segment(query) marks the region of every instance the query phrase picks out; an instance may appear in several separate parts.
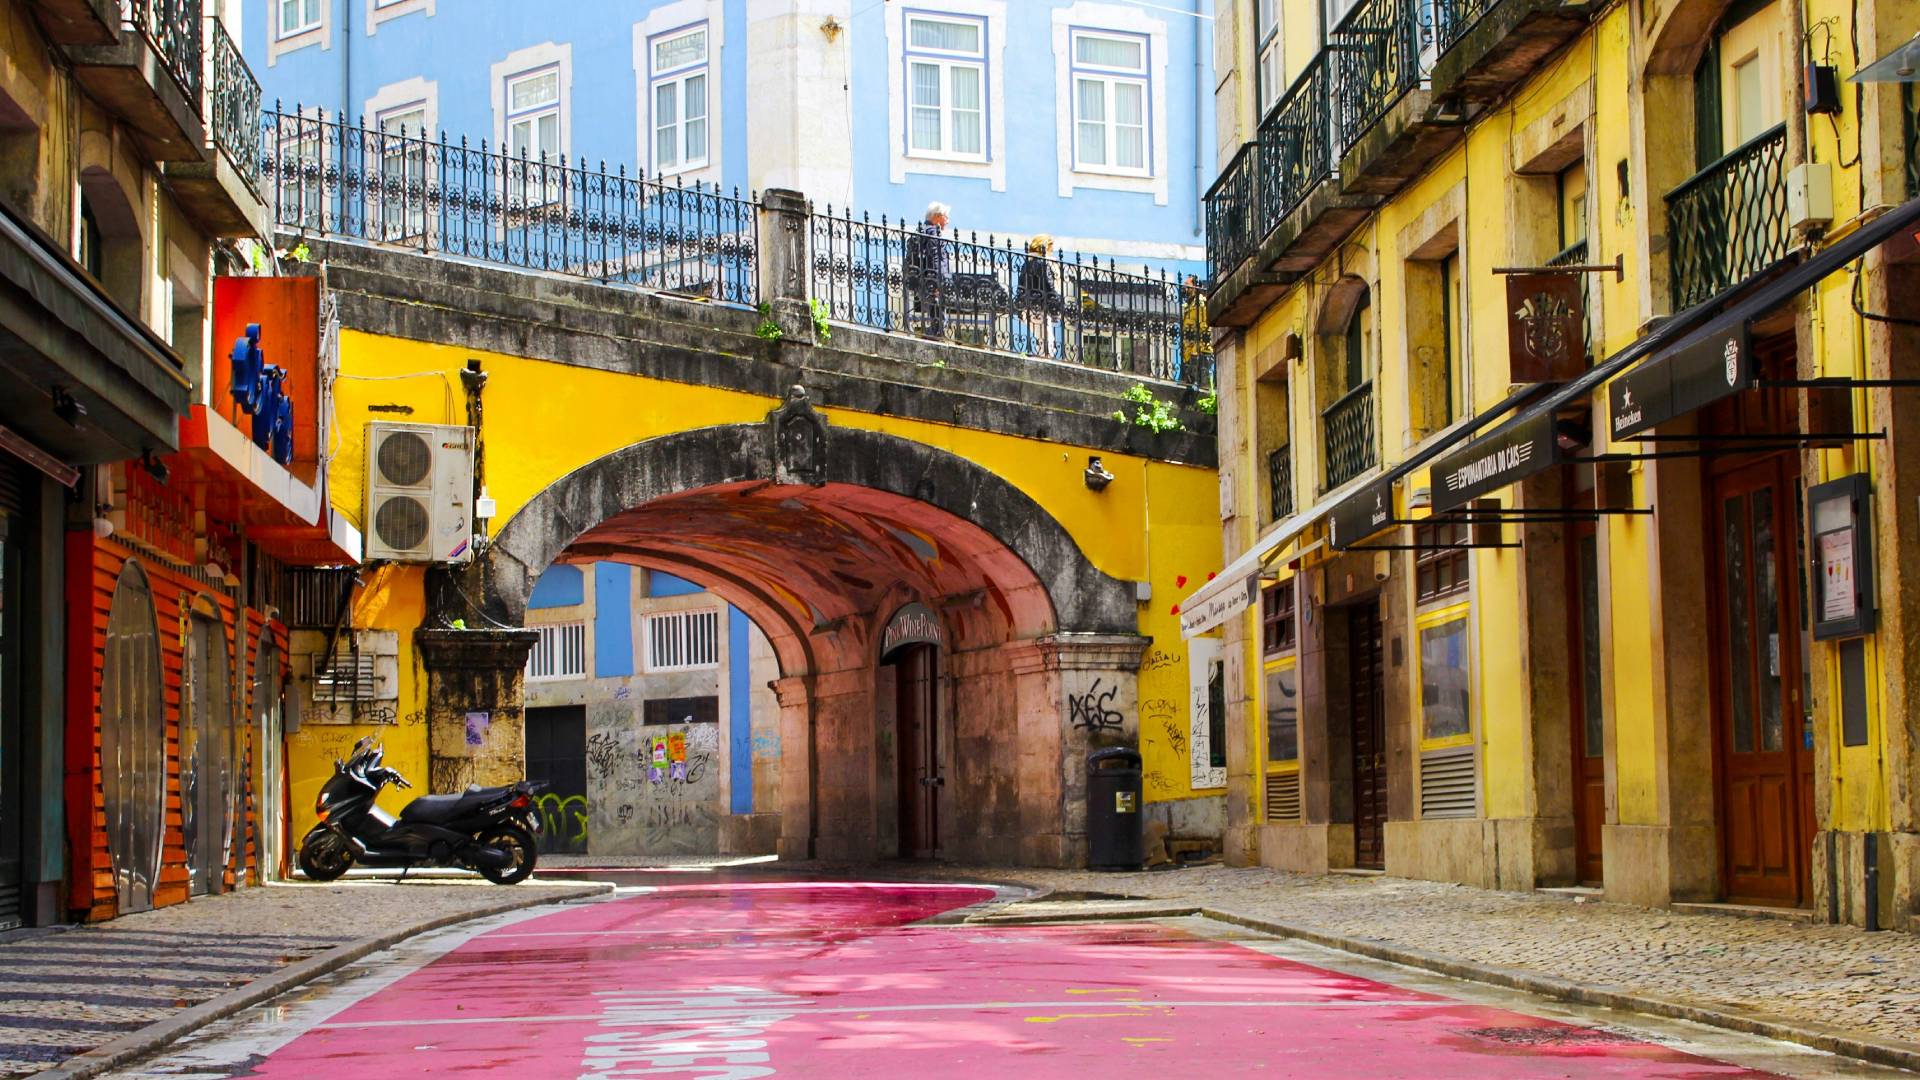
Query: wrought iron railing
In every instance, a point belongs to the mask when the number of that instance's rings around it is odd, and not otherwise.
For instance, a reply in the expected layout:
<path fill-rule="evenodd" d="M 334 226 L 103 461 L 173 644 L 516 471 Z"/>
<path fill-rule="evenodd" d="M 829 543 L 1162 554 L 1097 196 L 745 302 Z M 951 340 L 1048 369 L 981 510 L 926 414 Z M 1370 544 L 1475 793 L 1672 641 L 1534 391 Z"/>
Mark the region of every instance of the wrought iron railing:
<path fill-rule="evenodd" d="M 1270 501 L 1270 518 L 1274 521 L 1280 521 L 1292 515 L 1294 511 L 1293 480 L 1290 446 L 1282 446 L 1270 450 L 1267 457 Z"/>
<path fill-rule="evenodd" d="M 1256 175 L 1263 151 L 1258 143 L 1245 143 L 1205 195 L 1207 249 L 1210 282 L 1220 282 L 1250 256 L 1262 236 L 1256 224 Z"/>
<path fill-rule="evenodd" d="M 632 176 L 578 159 L 514 153 L 405 129 L 389 131 L 279 108 L 264 116 L 261 170 L 278 226 L 405 246 L 507 265 L 746 304 L 757 303 L 758 200 L 710 187 Z"/>
<path fill-rule="evenodd" d="M 1905 161 L 1905 172 L 1908 198 L 1920 197 L 1920 92 L 1916 92 L 1915 84 L 1911 82 L 1901 83 Z"/>
<path fill-rule="evenodd" d="M 1450 50 L 1484 15 L 1498 5 L 1502 0 L 1431 0 L 1431 39 L 1440 54 Z"/>
<path fill-rule="evenodd" d="M 1262 154 L 1261 185 L 1263 232 L 1272 229 L 1310 194 L 1317 185 L 1332 175 L 1334 166 L 1330 79 L 1325 52 L 1318 53 L 1262 122 L 1259 137 Z"/>
<path fill-rule="evenodd" d="M 1333 98 L 1340 137 L 1340 152 L 1344 154 L 1407 93 L 1423 81 L 1421 32 L 1415 12 L 1423 0 L 1360 0 L 1330 35 L 1326 50 L 1334 54 L 1335 74 Z"/>
<path fill-rule="evenodd" d="M 1784 180 L 1785 126 L 1781 124 L 1712 162 L 1667 195 L 1672 305 L 1676 311 L 1710 299 L 1773 264 L 1788 253 L 1787 196 Z"/>
<path fill-rule="evenodd" d="M 1322 412 L 1325 451 L 1326 487 L 1335 488 L 1372 468 L 1375 463 L 1373 388 L 1370 380 L 1349 391 Z"/>
<path fill-rule="evenodd" d="M 124 29 L 140 32 L 154 50 L 164 67 L 174 78 L 189 101 L 200 104 L 204 85 L 202 6 L 200 0 L 121 0 L 121 16 Z"/>
<path fill-rule="evenodd" d="M 1586 357 L 1591 361 L 1593 354 L 1593 322 L 1594 316 L 1591 298 L 1590 275 L 1582 272 L 1579 277 L 1583 316 L 1583 337 Z M 1569 245 L 1547 261 L 1546 266 L 1565 266 L 1584 265 L 1588 263 L 1588 244 L 1584 238 Z"/>
<path fill-rule="evenodd" d="M 256 187 L 260 169 L 261 87 L 222 23 L 216 19 L 209 19 L 210 96 L 208 110 L 213 142 L 251 187 Z"/>
<path fill-rule="evenodd" d="M 1030 254 L 991 236 L 922 231 L 901 221 L 839 213 L 830 208 L 810 216 L 811 293 L 836 321 L 1079 364 L 1196 386 L 1213 385 L 1213 365 L 1203 297 L 1197 278 L 1185 283 L 1163 271 L 1156 275 L 1123 271 L 1109 259 Z"/>

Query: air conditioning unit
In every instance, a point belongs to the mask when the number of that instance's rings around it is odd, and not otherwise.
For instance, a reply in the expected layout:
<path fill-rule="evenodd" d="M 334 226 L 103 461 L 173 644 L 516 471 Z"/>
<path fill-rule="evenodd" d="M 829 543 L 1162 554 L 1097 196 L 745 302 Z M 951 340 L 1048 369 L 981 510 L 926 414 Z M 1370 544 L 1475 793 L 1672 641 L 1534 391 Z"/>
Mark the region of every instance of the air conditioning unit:
<path fill-rule="evenodd" d="M 372 422 L 367 425 L 367 503 L 364 527 L 368 559 L 431 563 L 455 563 L 471 561 L 474 524 L 472 516 L 474 439 L 471 429 L 459 426 Z"/>

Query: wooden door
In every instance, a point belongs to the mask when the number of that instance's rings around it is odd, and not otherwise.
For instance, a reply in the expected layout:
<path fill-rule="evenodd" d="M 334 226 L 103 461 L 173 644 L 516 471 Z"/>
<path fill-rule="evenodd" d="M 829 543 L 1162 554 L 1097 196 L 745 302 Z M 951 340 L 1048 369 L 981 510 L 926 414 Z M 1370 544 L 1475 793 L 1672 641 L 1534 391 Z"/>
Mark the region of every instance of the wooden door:
<path fill-rule="evenodd" d="M 539 851 L 548 854 L 588 854 L 590 811 L 586 782 L 585 706 L 532 707 L 525 710 L 527 779 L 548 785 L 536 798 L 540 814 Z"/>
<path fill-rule="evenodd" d="M 1351 607 L 1348 619 L 1349 641 L 1349 701 L 1352 724 L 1352 761 L 1354 804 L 1355 866 L 1364 869 L 1384 869 L 1384 826 L 1388 811 L 1385 716 L 1381 663 L 1382 628 L 1376 604 L 1369 602 Z"/>
<path fill-rule="evenodd" d="M 1568 526 L 1567 623 L 1569 633 L 1570 755 L 1572 766 L 1572 795 L 1575 830 L 1576 877 L 1581 884 L 1599 886 L 1603 880 L 1601 831 L 1605 818 L 1604 755 L 1604 723 L 1596 527 L 1591 521 Z"/>
<path fill-rule="evenodd" d="M 895 679 L 899 761 L 897 770 L 900 823 L 899 845 L 902 856 L 909 858 L 934 858 L 939 852 L 940 793 L 945 781 L 941 770 L 937 700 L 937 650 L 933 645 L 917 644 L 904 647 L 897 653 Z"/>
<path fill-rule="evenodd" d="M 1731 901 L 1798 906 L 1808 900 L 1811 805 L 1810 756 L 1804 745 L 1800 580 L 1794 458 L 1781 453 L 1714 476 L 1711 496 L 1714 594 L 1715 742 L 1725 893 Z"/>

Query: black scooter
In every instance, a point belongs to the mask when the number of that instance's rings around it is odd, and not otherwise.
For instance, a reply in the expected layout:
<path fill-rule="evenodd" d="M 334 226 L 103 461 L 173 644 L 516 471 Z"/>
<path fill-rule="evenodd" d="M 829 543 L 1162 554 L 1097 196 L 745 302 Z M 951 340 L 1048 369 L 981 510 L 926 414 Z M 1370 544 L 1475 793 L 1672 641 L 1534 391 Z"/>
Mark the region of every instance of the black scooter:
<path fill-rule="evenodd" d="M 420 796 L 406 805 L 396 820 L 376 805 L 376 796 L 390 782 L 404 789 L 412 786 L 397 771 L 382 766 L 383 750 L 369 737 L 360 739 L 348 761 L 335 763 L 336 774 L 323 786 L 314 806 L 320 820 L 302 841 L 297 863 L 308 878 L 323 882 L 340 878 L 355 863 L 368 867 L 456 867 L 476 870 L 494 884 L 517 884 L 535 869 L 537 820 L 533 796 L 545 785 L 531 782 L 488 788 L 473 787 L 461 794 Z"/>

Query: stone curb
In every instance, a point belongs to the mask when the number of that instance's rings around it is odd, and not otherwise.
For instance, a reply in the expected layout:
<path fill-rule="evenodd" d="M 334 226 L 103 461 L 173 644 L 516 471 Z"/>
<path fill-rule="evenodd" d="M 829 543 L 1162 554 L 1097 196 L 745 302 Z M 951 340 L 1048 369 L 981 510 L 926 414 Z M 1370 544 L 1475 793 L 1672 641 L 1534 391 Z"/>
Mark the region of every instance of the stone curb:
<path fill-rule="evenodd" d="M 1197 905 L 1170 904 L 1164 907 L 974 919 L 973 923 L 989 925 L 1034 925 L 1051 923 L 1171 918 L 1197 915 L 1207 919 L 1466 980 L 1518 990 L 1547 998 L 1696 1023 L 1802 1045 L 1840 1056 L 1920 1072 L 1920 1044 L 1861 1035 L 1838 1028 L 1787 1020 L 1756 1013 L 1732 1012 L 1675 999 L 1605 987 L 1583 985 L 1563 979 L 1510 968 L 1464 961 L 1426 950 L 1391 944 L 1377 939 L 1346 936 L 1292 923 Z"/>
<path fill-rule="evenodd" d="M 214 1022 L 275 997 L 376 952 L 387 949 L 409 938 L 462 922 L 544 905 L 611 893 L 615 886 L 605 883 L 589 883 L 548 890 L 532 896 L 518 896 L 467 911 L 439 916 L 373 937 L 348 942 L 317 955 L 276 970 L 217 997 L 191 1007 L 30 1076 L 28 1080 L 83 1080 L 149 1055 Z"/>

